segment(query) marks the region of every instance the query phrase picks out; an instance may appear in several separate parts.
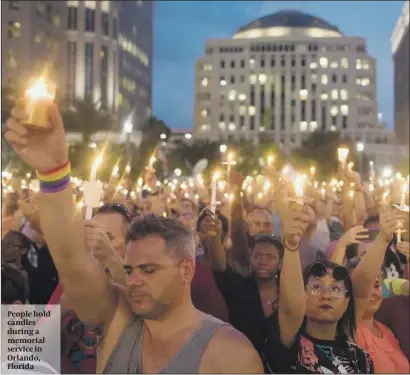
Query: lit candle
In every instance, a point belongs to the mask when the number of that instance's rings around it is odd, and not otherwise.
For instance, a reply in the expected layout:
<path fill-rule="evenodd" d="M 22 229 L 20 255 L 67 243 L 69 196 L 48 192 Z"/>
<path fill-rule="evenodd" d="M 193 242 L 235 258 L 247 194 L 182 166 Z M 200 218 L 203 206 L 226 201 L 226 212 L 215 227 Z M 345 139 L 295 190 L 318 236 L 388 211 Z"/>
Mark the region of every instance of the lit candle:
<path fill-rule="evenodd" d="M 150 158 L 149 165 L 150 168 L 153 168 L 154 163 L 156 162 L 156 158 L 154 156 Z"/>
<path fill-rule="evenodd" d="M 407 184 L 404 184 L 402 187 L 402 191 L 400 203 L 400 209 L 404 209 L 406 205 L 405 202 L 405 198 L 406 192 L 408 188 Z"/>
<path fill-rule="evenodd" d="M 295 179 L 294 184 L 294 189 L 296 198 L 296 202 L 302 205 L 303 205 L 304 201 L 303 196 L 304 198 L 303 179 L 303 178 L 299 176 Z"/>
<path fill-rule="evenodd" d="M 97 180 L 97 171 L 102 161 L 103 154 L 101 153 L 95 161 L 92 168 L 91 172 L 90 181 L 84 185 L 84 197 L 86 208 L 86 214 L 85 218 L 88 220 L 92 219 L 93 208 L 98 206 L 100 199 L 102 191 L 102 183 Z"/>
<path fill-rule="evenodd" d="M 125 170 L 126 170 L 127 175 L 129 173 L 130 173 L 131 168 L 130 165 L 127 165 Z"/>
<path fill-rule="evenodd" d="M 217 181 L 219 177 L 220 173 L 219 172 L 215 172 L 212 178 L 211 187 L 211 210 L 214 215 L 216 212 L 216 203 L 217 185 Z"/>
<path fill-rule="evenodd" d="M 354 191 L 353 190 L 349 190 L 349 194 L 348 192 L 349 196 L 349 198 L 352 199 L 354 198 Z"/>
<path fill-rule="evenodd" d="M 349 153 L 349 149 L 345 148 L 341 147 L 343 148 L 338 148 L 338 161 L 343 165 L 345 164 Z"/>
<path fill-rule="evenodd" d="M 274 157 L 273 155 L 269 155 L 267 158 L 267 164 L 269 167 L 272 166 L 272 165 L 274 161 Z"/>
<path fill-rule="evenodd" d="M 326 190 L 323 188 L 322 187 L 320 191 L 321 195 L 321 199 L 324 200 L 325 200 L 326 194 Z"/>
<path fill-rule="evenodd" d="M 314 166 L 313 166 L 311 167 L 310 168 L 310 173 L 312 177 L 314 176 L 316 171 Z"/>
<path fill-rule="evenodd" d="M 112 176 L 116 177 L 117 175 L 118 177 L 119 171 L 119 166 L 117 165 L 115 165 L 113 169 Z"/>
<path fill-rule="evenodd" d="M 54 101 L 54 94 L 48 91 L 48 85 L 44 78 L 40 78 L 34 82 L 33 86 L 26 90 L 25 95 L 26 100 L 25 107 L 25 111 L 28 117 L 22 123 L 28 126 L 32 126 L 42 128 L 49 128 L 49 114 L 48 112 L 50 104 Z"/>

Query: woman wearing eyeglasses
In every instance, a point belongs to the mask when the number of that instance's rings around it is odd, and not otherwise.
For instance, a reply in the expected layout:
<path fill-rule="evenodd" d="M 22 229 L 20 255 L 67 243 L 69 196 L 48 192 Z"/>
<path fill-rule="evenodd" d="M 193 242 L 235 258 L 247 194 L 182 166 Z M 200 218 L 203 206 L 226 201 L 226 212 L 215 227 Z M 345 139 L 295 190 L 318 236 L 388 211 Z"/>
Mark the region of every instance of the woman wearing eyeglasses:
<path fill-rule="evenodd" d="M 282 265 L 278 313 L 273 316 L 271 320 L 264 354 L 270 370 L 275 373 L 373 373 L 373 363 L 368 353 L 352 342 L 355 338 L 356 316 L 361 316 L 367 305 L 374 281 L 380 270 L 386 248 L 393 235 L 403 214 L 399 212 L 387 212 L 382 215 L 379 235 L 350 278 L 346 268 L 330 262 L 316 263 L 309 266 L 302 272 L 300 264 L 299 249 L 300 238 L 307 227 L 308 215 L 306 208 L 294 205 L 291 210 L 284 224 L 284 239 L 285 251 Z"/>

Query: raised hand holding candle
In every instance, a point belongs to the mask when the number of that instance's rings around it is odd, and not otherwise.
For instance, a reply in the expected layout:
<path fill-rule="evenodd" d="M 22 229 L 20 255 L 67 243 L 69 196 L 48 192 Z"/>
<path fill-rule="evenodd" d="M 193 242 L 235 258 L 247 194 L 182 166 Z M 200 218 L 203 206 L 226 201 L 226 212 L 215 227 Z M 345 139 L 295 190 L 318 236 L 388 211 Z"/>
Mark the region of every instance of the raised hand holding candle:
<path fill-rule="evenodd" d="M 52 103 L 55 95 L 51 92 L 50 85 L 46 82 L 44 78 L 38 78 L 30 88 L 26 90 L 25 95 L 26 102 L 25 105 L 25 111 L 28 117 L 22 121 L 23 125 L 41 128 L 49 128 L 49 115 L 48 113 L 49 107 Z"/>

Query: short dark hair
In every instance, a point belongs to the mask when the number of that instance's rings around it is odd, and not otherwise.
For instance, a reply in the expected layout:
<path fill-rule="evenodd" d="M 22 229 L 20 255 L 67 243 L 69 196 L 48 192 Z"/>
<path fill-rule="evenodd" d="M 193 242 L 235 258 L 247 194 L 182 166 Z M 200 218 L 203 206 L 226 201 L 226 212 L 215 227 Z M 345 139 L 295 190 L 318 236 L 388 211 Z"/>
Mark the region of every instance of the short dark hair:
<path fill-rule="evenodd" d="M 216 214 L 217 218 L 221 221 L 222 225 L 222 237 L 225 238 L 228 233 L 229 229 L 229 224 L 228 220 L 225 216 L 220 213 L 217 212 Z M 206 218 L 208 210 L 204 210 L 200 215 L 198 218 L 197 223 L 197 232 L 200 232 L 201 228 L 201 225 L 205 218 Z"/>
<path fill-rule="evenodd" d="M 252 253 L 256 245 L 260 243 L 266 243 L 271 245 L 278 250 L 280 260 L 282 260 L 284 255 L 284 247 L 279 237 L 264 235 L 258 234 L 253 237 L 253 240 L 251 246 L 251 253 Z"/>
<path fill-rule="evenodd" d="M 2 263 L 1 268 L 1 284 L 2 288 L 1 297 L 2 304 L 12 304 L 18 301 L 24 304 L 28 298 L 28 284 L 21 271 L 15 266 L 11 264 Z"/>
<path fill-rule="evenodd" d="M 124 220 L 127 225 L 132 222 L 132 217 L 127 207 L 121 204 L 117 203 L 108 203 L 98 208 L 98 209 L 95 215 L 101 214 L 114 213 L 120 214 L 124 219 Z"/>
<path fill-rule="evenodd" d="M 192 232 L 183 225 L 179 220 L 150 214 L 146 214 L 139 217 L 135 218 L 129 227 L 126 236 L 126 243 L 143 239 L 150 236 L 158 236 L 164 240 L 167 248 L 172 250 L 174 255 L 179 259 L 190 258 L 195 259 L 195 241 Z"/>
<path fill-rule="evenodd" d="M 350 297 L 349 302 L 347 308 L 342 317 L 339 321 L 337 325 L 337 340 L 348 341 L 349 337 L 354 340 L 356 332 L 356 321 L 355 304 L 353 292 L 353 284 L 349 274 L 343 282 L 345 287 L 347 291 L 347 297 Z M 310 274 L 311 276 L 310 269 L 312 264 L 317 263 L 315 262 L 306 267 L 303 271 L 303 275 L 304 285 L 307 285 Z M 321 261 L 325 266 L 326 268 L 333 269 L 341 265 L 325 260 Z M 307 321 L 305 316 L 302 328 L 305 328 Z"/>

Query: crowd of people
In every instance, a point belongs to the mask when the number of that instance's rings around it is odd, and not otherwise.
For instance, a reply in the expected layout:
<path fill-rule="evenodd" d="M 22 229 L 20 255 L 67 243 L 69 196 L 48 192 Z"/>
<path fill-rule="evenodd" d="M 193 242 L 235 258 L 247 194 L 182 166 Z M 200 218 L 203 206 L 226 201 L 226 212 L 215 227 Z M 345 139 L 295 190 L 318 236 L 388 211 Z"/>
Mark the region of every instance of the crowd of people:
<path fill-rule="evenodd" d="M 267 163 L 260 179 L 243 176 L 230 168 L 217 188 L 217 207 L 213 199 L 214 188 L 197 176 L 172 182 L 158 180 L 153 165 L 147 166 L 143 177 L 135 184 L 128 172 L 105 183 L 100 206 L 94 210 L 92 219 L 85 220 L 81 184 L 71 173 L 63 122 L 56 106 L 49 107 L 50 129 L 37 130 L 24 125 L 24 101 L 18 101 L 6 124 L 5 137 L 18 155 L 36 172 L 38 188 L 9 176 L 2 182 L 2 304 L 44 304 L 49 309 L 61 305 L 61 362 L 64 373 L 409 373 L 410 337 L 408 180 L 398 176 L 379 185 L 373 175 L 367 182 L 348 162 L 338 164 L 334 180 L 318 184 L 313 175 L 303 177 L 303 194 L 299 194 L 293 177 L 277 170 L 274 163 Z"/>

